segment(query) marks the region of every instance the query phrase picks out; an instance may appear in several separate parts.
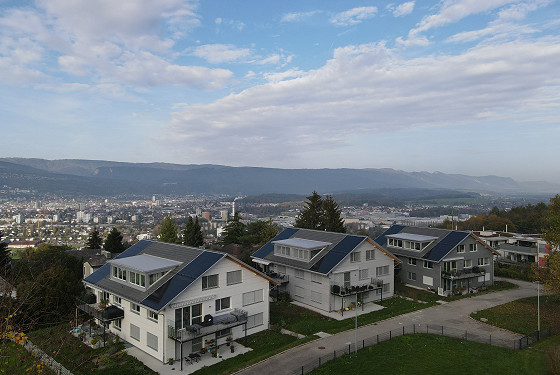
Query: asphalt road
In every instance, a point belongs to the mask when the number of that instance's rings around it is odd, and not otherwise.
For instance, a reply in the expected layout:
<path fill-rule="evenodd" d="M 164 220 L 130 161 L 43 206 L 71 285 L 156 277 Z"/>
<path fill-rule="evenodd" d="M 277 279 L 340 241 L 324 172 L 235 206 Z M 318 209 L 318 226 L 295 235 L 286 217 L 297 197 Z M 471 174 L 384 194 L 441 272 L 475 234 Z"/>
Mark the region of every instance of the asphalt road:
<path fill-rule="evenodd" d="M 456 335 L 461 335 L 466 332 L 467 338 L 484 342 L 492 340 L 492 343 L 508 347 L 513 347 L 513 341 L 521 337 L 521 335 L 476 321 L 468 316 L 473 312 L 499 305 L 521 298 L 537 295 L 536 284 L 522 281 L 508 279 L 508 281 L 518 284 L 519 288 L 510 290 L 494 292 L 452 302 L 401 315 L 396 317 L 358 328 L 357 332 L 353 330 L 346 331 L 293 348 L 269 358 L 239 372 L 236 374 L 249 375 L 275 375 L 292 373 L 305 364 L 319 357 L 348 346 L 349 342 L 354 344 L 356 335 L 360 348 L 362 340 L 370 339 L 378 335 L 383 336 L 390 331 L 402 333 L 402 328 L 404 325 L 407 333 L 411 330 L 415 324 L 417 331 L 426 331 L 426 325 L 430 325 L 430 333 L 437 333 L 440 326 Z"/>

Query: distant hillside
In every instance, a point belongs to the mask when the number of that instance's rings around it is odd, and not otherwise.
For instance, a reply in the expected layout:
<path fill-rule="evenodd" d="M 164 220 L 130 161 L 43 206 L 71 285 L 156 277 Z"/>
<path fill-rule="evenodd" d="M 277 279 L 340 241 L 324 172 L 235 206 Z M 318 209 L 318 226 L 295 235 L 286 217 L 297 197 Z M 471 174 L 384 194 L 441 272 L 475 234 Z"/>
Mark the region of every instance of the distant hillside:
<path fill-rule="evenodd" d="M 241 195 L 255 195 L 271 193 L 306 195 L 315 190 L 321 193 L 350 192 L 386 189 L 440 189 L 483 192 L 514 193 L 532 192 L 527 187 L 535 188 L 536 183 L 519 183 L 510 178 L 494 176 L 465 176 L 467 175 L 421 172 L 407 172 L 390 169 L 285 169 L 246 167 L 233 167 L 217 165 L 186 165 L 162 163 L 132 163 L 91 160 L 55 160 L 12 158 L 0 158 L 3 166 L 0 170 L 0 183 L 10 186 L 34 189 L 45 192 L 77 193 L 96 195 L 107 195 L 127 193 L 136 194 L 176 194 L 209 193 Z M 547 183 L 538 183 L 539 192 L 560 192 L 560 186 Z"/>

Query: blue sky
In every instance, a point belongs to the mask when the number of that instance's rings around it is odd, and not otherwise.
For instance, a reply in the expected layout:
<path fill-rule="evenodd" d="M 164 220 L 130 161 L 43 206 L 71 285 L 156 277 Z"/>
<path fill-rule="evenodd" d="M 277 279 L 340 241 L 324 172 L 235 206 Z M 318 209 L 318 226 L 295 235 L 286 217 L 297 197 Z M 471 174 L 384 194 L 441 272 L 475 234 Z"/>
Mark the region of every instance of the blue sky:
<path fill-rule="evenodd" d="M 1 154 L 6 157 L 75 158 L 141 162 L 206 163 L 291 168 L 393 168 L 401 170 L 509 176 L 516 179 L 560 182 L 559 144 L 560 138 L 560 5 L 558 0 L 328 1 L 215 0 L 198 2 L 176 0 L 0 1 L 0 128 L 3 140 Z"/>

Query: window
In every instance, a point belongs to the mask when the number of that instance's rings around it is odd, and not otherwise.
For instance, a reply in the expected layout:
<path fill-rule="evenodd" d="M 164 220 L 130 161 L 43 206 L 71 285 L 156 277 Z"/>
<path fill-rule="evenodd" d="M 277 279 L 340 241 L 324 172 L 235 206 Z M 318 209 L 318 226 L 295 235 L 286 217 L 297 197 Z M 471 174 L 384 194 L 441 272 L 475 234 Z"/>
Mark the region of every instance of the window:
<path fill-rule="evenodd" d="M 416 273 L 412 272 L 408 272 L 408 279 L 411 280 L 416 281 Z"/>
<path fill-rule="evenodd" d="M 113 266 L 113 277 L 126 281 L 126 271 L 119 267 L 115 266 Z"/>
<path fill-rule="evenodd" d="M 352 253 L 351 254 L 351 262 L 360 262 L 360 252 L 354 252 Z"/>
<path fill-rule="evenodd" d="M 311 281 L 315 283 L 321 284 L 322 283 L 321 279 L 323 278 L 321 276 L 317 274 L 311 273 Z"/>
<path fill-rule="evenodd" d="M 138 314 L 140 313 L 140 306 L 136 304 L 131 302 L 131 311 Z"/>
<path fill-rule="evenodd" d="M 136 339 L 134 340 L 140 341 L 140 328 L 137 326 L 133 324 L 130 324 L 130 334 L 131 338 Z"/>
<path fill-rule="evenodd" d="M 148 318 L 152 320 L 157 321 L 158 319 L 158 314 L 152 311 L 148 310 L 147 309 Z"/>
<path fill-rule="evenodd" d="M 140 286 L 145 287 L 145 275 L 143 274 L 138 273 L 130 271 L 129 270 L 130 282 L 133 284 Z"/>
<path fill-rule="evenodd" d="M 109 301 L 110 294 L 109 293 L 104 291 L 100 291 L 99 293 L 98 291 L 99 301 L 99 302 L 104 301 Z"/>
<path fill-rule="evenodd" d="M 359 279 L 361 280 L 365 280 L 369 278 L 369 269 L 362 269 L 364 270 L 359 270 Z"/>
<path fill-rule="evenodd" d="M 424 261 L 423 263 L 424 268 L 431 269 L 433 269 L 433 263 L 428 261 Z"/>
<path fill-rule="evenodd" d="M 263 314 L 262 312 L 257 314 L 249 316 L 248 315 L 247 322 L 247 326 L 246 324 L 247 329 L 253 328 L 258 326 L 263 325 Z"/>
<path fill-rule="evenodd" d="M 230 304 L 231 297 L 224 297 L 226 298 L 217 299 L 215 302 L 215 311 L 221 311 L 219 310 L 229 309 L 231 306 L 231 302 Z"/>
<path fill-rule="evenodd" d="M 477 250 L 477 244 L 475 243 L 473 244 L 469 244 L 469 251 L 474 252 L 478 251 Z"/>
<path fill-rule="evenodd" d="M 382 289 L 384 293 L 389 293 L 390 291 L 390 285 L 388 282 L 387 284 L 383 284 Z"/>
<path fill-rule="evenodd" d="M 226 276 L 227 281 L 227 285 L 231 285 L 241 283 L 242 281 L 242 271 L 240 270 L 235 271 L 227 272 L 227 278 Z"/>
<path fill-rule="evenodd" d="M 322 298 L 321 293 L 315 291 L 311 291 L 310 300 L 313 302 L 318 303 L 322 303 Z"/>
<path fill-rule="evenodd" d="M 157 273 L 151 274 L 149 276 L 149 284 L 151 285 L 161 278 L 165 273 L 166 272 L 161 272 Z"/>
<path fill-rule="evenodd" d="M 291 251 L 290 247 L 281 245 L 276 245 L 275 250 L 275 255 L 285 256 L 289 257 L 291 253 Z"/>
<path fill-rule="evenodd" d="M 119 297 L 115 295 L 113 297 L 113 302 L 116 304 L 121 305 L 122 303 L 122 299 Z"/>
<path fill-rule="evenodd" d="M 212 289 L 213 288 L 217 288 L 219 285 L 219 276 L 220 275 L 217 274 L 213 275 L 203 276 L 202 281 L 202 290 Z"/>
<path fill-rule="evenodd" d="M 478 258 L 478 265 L 481 266 L 485 265 L 489 265 L 490 258 L 486 257 L 488 258 Z"/>
<path fill-rule="evenodd" d="M 297 270 L 296 268 L 295 273 L 295 277 L 300 279 L 304 279 L 304 271 L 300 270 Z"/>
<path fill-rule="evenodd" d="M 216 332 L 216 334 L 218 339 L 221 338 L 227 337 L 231 335 L 231 328 L 227 328 L 227 329 L 220 330 Z"/>
<path fill-rule="evenodd" d="M 264 290 L 260 289 L 251 292 L 243 293 L 242 298 L 242 305 L 245 306 L 261 302 L 263 301 L 263 291 Z"/>
<path fill-rule="evenodd" d="M 465 251 L 465 246 L 463 243 L 462 245 L 458 245 L 457 248 L 457 253 L 464 253 Z"/>
<path fill-rule="evenodd" d="M 418 261 L 414 258 L 408 258 L 408 263 L 409 265 L 413 265 L 416 266 L 417 262 Z"/>
<path fill-rule="evenodd" d="M 194 324 L 198 324 L 202 322 L 202 304 L 198 304 L 175 309 L 175 329 L 181 329 Z"/>
<path fill-rule="evenodd" d="M 147 346 L 152 349 L 156 351 L 158 350 L 158 338 L 157 336 L 152 334 L 149 332 L 147 332 Z"/>
<path fill-rule="evenodd" d="M 118 330 L 120 331 L 122 326 L 122 319 L 118 319 L 113 321 L 113 327 Z"/>
<path fill-rule="evenodd" d="M 389 265 L 385 266 L 376 267 L 376 276 L 384 276 L 389 274 Z"/>
<path fill-rule="evenodd" d="M 305 290 L 302 286 L 296 285 L 294 291 L 294 297 L 297 298 L 305 298 Z"/>
<path fill-rule="evenodd" d="M 464 266 L 465 268 L 469 268 L 472 267 L 472 260 L 470 259 L 468 259 L 464 261 Z"/>
<path fill-rule="evenodd" d="M 366 261 L 373 260 L 375 259 L 375 250 L 366 250 Z"/>
<path fill-rule="evenodd" d="M 455 261 L 450 261 L 448 262 L 444 262 L 444 271 L 450 272 L 454 270 L 457 270 L 457 262 Z"/>

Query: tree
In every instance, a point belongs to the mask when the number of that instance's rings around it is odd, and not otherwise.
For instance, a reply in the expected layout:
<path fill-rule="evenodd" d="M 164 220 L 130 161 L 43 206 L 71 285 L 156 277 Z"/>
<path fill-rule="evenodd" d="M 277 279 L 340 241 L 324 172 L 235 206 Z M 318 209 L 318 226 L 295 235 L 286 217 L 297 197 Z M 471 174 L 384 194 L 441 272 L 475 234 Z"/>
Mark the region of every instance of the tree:
<path fill-rule="evenodd" d="M 546 217 L 546 222 L 547 226 L 543 231 L 543 237 L 550 248 L 550 253 L 546 257 L 546 265 L 537 269 L 537 278 L 542 282 L 546 289 L 559 296 L 560 296 L 560 195 L 557 194 L 556 196 L 550 199 L 550 203 L 548 207 L 548 213 Z"/>
<path fill-rule="evenodd" d="M 221 244 L 223 246 L 230 244 L 240 244 L 244 235 L 245 235 L 246 228 L 245 224 L 241 222 L 239 212 L 236 212 L 233 217 L 233 218 L 228 221 L 224 229 L 222 237 Z"/>
<path fill-rule="evenodd" d="M 174 243 L 178 243 L 179 239 L 178 238 L 178 228 L 174 220 L 168 215 L 161 221 L 160 229 L 158 235 L 158 239 L 163 242 Z"/>
<path fill-rule="evenodd" d="M 269 219 L 268 221 L 264 221 L 260 220 L 253 222 L 248 223 L 246 227 L 246 232 L 241 239 L 242 244 L 247 247 L 254 247 L 252 246 L 260 247 L 265 244 L 279 233 L 278 227 Z"/>
<path fill-rule="evenodd" d="M 309 229 L 321 230 L 323 211 L 323 204 L 321 196 L 315 191 L 311 195 L 305 198 L 309 201 L 305 202 L 305 206 L 296 219 L 295 227 Z"/>
<path fill-rule="evenodd" d="M 332 232 L 336 232 L 345 233 L 344 221 L 341 216 L 342 211 L 339 207 L 338 203 L 329 195 L 323 200 L 323 213 L 322 220 L 321 229 Z"/>
<path fill-rule="evenodd" d="M 113 227 L 107 237 L 104 244 L 104 249 L 112 253 L 120 253 L 126 249 L 123 243 L 123 237 L 120 231 L 115 227 Z"/>
<path fill-rule="evenodd" d="M 193 221 L 192 217 L 189 216 L 186 227 L 183 231 L 183 244 L 189 246 L 198 247 L 204 245 L 204 237 L 202 232 L 201 227 L 198 221 L 198 217 L 195 217 L 195 220 Z"/>
<path fill-rule="evenodd" d="M 4 277 L 5 277 L 7 272 L 10 267 L 11 263 L 11 259 L 10 252 L 8 249 L 8 244 L 4 242 L 2 242 L 2 237 L 3 233 L 1 231 L 0 233 L 0 275 Z"/>
<path fill-rule="evenodd" d="M 100 249 L 102 245 L 103 242 L 101 237 L 97 228 L 93 228 L 90 233 L 86 243 L 86 248 L 89 249 Z"/>

